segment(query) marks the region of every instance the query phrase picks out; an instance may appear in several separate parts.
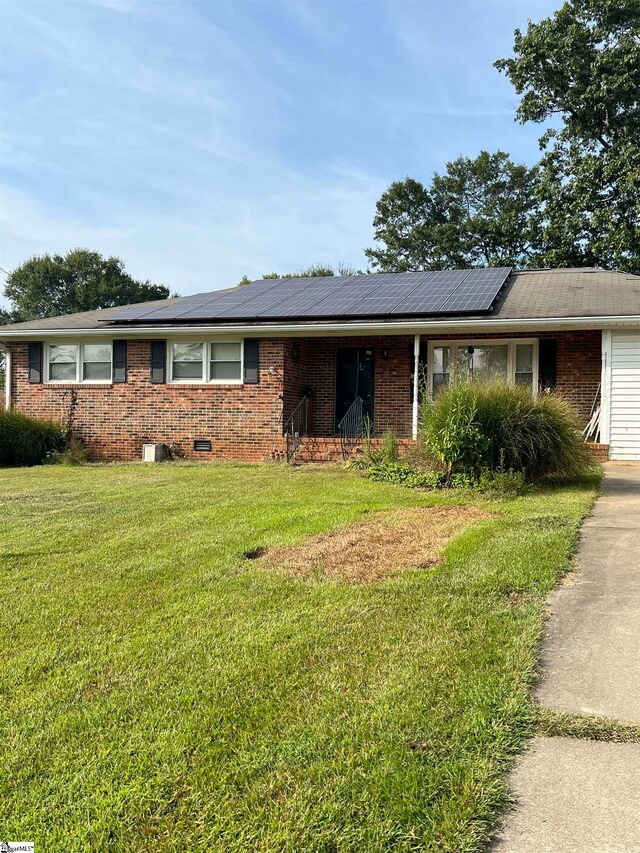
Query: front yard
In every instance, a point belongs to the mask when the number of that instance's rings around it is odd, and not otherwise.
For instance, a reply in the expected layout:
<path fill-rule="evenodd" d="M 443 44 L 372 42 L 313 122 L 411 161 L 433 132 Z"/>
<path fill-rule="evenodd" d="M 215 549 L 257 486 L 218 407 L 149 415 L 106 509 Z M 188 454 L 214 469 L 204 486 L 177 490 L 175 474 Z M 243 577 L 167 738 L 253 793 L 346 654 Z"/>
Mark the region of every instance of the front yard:
<path fill-rule="evenodd" d="M 335 467 L 168 466 L 51 467 L 0 471 L 1 715 L 0 837 L 35 841 L 39 851 L 296 851 L 474 851 L 482 848 L 505 796 L 505 766 L 533 727 L 529 694 L 547 593 L 568 566 L 578 524 L 592 503 L 597 483 L 544 490 L 501 504 L 458 494 L 429 494 L 371 481 Z M 363 583 L 279 571 L 267 561 L 246 559 L 266 546 L 292 545 L 380 510 L 475 502 L 490 513 L 451 541 L 441 564 Z"/>

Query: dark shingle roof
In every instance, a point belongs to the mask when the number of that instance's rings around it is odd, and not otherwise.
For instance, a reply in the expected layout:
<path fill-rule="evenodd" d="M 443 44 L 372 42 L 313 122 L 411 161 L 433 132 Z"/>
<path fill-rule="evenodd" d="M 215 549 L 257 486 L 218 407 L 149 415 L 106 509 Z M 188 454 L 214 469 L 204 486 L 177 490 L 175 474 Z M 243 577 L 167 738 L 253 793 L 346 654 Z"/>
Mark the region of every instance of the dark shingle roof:
<path fill-rule="evenodd" d="M 640 277 L 616 271 L 604 271 L 587 268 L 520 271 L 511 273 L 491 313 L 480 315 L 485 320 L 497 319 L 506 320 L 607 317 L 640 317 Z M 150 318 L 149 324 L 123 325 L 108 322 L 108 319 L 122 312 L 123 306 L 27 322 L 0 327 L 0 340 L 3 333 L 90 330 L 101 329 L 108 333 L 120 328 L 130 330 L 155 325 Z M 455 325 L 455 317 L 447 316 L 421 318 L 440 321 L 449 326 Z M 365 320 L 362 316 L 354 318 L 344 314 L 326 322 Z M 146 304 L 161 306 L 179 302 L 179 298 Z M 411 319 L 412 315 L 401 316 L 396 314 L 392 320 Z M 387 276 L 389 288 L 393 287 L 393 277 Z M 224 325 L 232 325 L 233 321 L 229 319 Z M 290 325 L 300 325 L 299 319 Z M 465 314 L 465 319 L 469 320 L 471 315 Z"/>
<path fill-rule="evenodd" d="M 512 274 L 496 305 L 492 316 L 502 319 L 635 316 L 640 316 L 640 277 L 616 271 L 605 271 L 587 268 L 520 271 Z"/>

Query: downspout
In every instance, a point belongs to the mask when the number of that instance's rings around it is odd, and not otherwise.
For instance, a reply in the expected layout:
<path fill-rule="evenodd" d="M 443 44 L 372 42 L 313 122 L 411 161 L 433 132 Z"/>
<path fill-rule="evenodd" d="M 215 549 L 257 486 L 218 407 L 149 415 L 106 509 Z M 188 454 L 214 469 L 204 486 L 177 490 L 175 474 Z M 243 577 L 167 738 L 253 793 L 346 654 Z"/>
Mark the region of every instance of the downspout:
<path fill-rule="evenodd" d="M 612 343 L 612 334 L 610 330 L 603 330 L 602 335 L 601 358 L 601 396 L 600 407 L 599 440 L 601 444 L 610 445 L 611 407 L 611 365 Z"/>
<path fill-rule="evenodd" d="M 5 409 L 8 411 L 11 407 L 12 400 L 11 395 L 12 370 L 11 359 L 11 353 L 2 347 L 4 354 L 5 386 Z"/>
<path fill-rule="evenodd" d="M 414 335 L 413 362 L 413 396 L 412 419 L 412 439 L 417 441 L 418 435 L 419 411 L 419 367 L 420 345 L 420 334 Z"/>

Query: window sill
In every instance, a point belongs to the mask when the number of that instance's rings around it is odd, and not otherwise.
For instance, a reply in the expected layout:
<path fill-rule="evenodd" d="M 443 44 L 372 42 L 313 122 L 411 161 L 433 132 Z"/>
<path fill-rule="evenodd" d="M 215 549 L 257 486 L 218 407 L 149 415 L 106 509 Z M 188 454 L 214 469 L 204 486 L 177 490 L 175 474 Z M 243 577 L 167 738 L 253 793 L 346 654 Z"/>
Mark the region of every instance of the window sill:
<path fill-rule="evenodd" d="M 177 380 L 169 380 L 166 384 L 174 386 L 210 387 L 222 387 L 226 386 L 231 387 L 239 387 L 245 384 L 242 380 L 211 380 L 207 381 L 203 380 Z"/>
<path fill-rule="evenodd" d="M 41 384 L 54 387 L 92 387 L 90 386 L 105 387 L 111 386 L 115 383 L 111 380 L 75 381 L 65 381 L 47 380 Z"/>

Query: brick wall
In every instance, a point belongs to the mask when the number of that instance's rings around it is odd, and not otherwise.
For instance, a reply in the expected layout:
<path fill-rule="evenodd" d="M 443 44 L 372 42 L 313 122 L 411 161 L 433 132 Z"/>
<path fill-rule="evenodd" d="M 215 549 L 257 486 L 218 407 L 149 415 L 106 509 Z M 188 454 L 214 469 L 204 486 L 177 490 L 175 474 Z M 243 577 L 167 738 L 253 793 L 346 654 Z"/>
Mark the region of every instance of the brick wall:
<path fill-rule="evenodd" d="M 557 339 L 557 372 L 558 390 L 567 396 L 578 409 L 585 424 L 589 421 L 591 410 L 601 379 L 601 331 L 597 330 L 558 333 L 544 336 Z"/>
<path fill-rule="evenodd" d="M 307 384 L 314 389 L 313 408 L 313 434 L 320 436 L 330 436 L 334 434 L 336 351 L 338 347 L 354 346 L 373 349 L 375 353 L 374 376 L 374 434 L 380 435 L 392 427 L 400 437 L 411 437 L 411 381 L 413 336 L 381 336 L 377 337 L 333 337 L 308 339 L 308 361 Z M 386 350 L 387 358 L 382 357 Z"/>
<path fill-rule="evenodd" d="M 56 385 L 28 383 L 28 344 L 11 345 L 13 369 L 12 386 L 13 406 L 29 415 L 63 420 L 68 409 L 69 388 L 76 388 L 78 402 L 74 426 L 89 448 L 94 458 L 136 460 L 141 458 L 142 444 L 146 442 L 177 443 L 188 458 L 204 460 L 235 459 L 249 461 L 259 461 L 282 449 L 283 340 L 260 341 L 260 383 L 253 385 L 158 385 L 150 383 L 150 342 L 129 340 L 127 358 L 127 383 L 110 385 Z M 211 439 L 212 452 L 194 452 L 194 439 Z"/>
<path fill-rule="evenodd" d="M 301 399 L 303 390 L 309 384 L 308 351 L 308 340 L 300 338 L 301 339 L 287 339 L 283 340 L 284 352 L 284 379 L 283 404 L 285 422 Z"/>
<path fill-rule="evenodd" d="M 256 385 L 156 385 L 149 383 L 150 342 L 130 341 L 128 345 L 128 380 L 126 384 L 68 386 L 27 383 L 27 344 L 12 344 L 13 361 L 12 394 L 15 407 L 26 414 L 63 420 L 70 386 L 77 389 L 76 428 L 96 458 L 139 460 L 143 442 L 156 441 L 178 444 L 189 458 L 207 460 L 234 459 L 254 461 L 281 456 L 283 448 L 282 423 L 298 402 L 303 388 L 308 385 L 315 391 L 311 407 L 312 434 L 319 437 L 334 435 L 335 373 L 337 346 L 371 347 L 375 352 L 375 435 L 380 436 L 391 426 L 400 439 L 411 437 L 411 381 L 413 336 L 265 339 L 260 342 L 260 382 Z M 519 335 L 523 337 L 554 338 L 557 342 L 557 386 L 573 400 L 586 424 L 600 380 L 601 334 L 598 330 Z M 194 439 L 211 439 L 212 453 L 193 452 Z M 515 335 L 468 335 L 466 339 L 519 337 Z M 438 340 L 455 338 L 438 335 Z"/>

